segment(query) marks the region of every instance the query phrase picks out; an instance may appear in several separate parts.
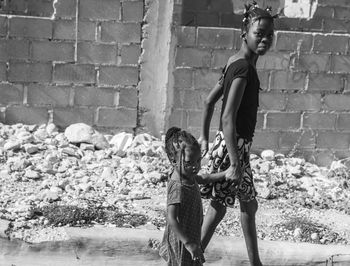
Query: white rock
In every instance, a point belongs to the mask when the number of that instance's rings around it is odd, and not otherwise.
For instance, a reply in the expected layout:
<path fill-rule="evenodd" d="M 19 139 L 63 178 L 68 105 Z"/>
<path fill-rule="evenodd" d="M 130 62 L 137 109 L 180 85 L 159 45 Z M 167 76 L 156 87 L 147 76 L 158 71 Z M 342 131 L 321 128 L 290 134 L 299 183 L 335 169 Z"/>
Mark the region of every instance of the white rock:
<path fill-rule="evenodd" d="M 55 124 L 51 123 L 49 123 L 46 127 L 46 132 L 50 135 L 54 134 L 52 133 L 58 132 L 58 130 Z"/>
<path fill-rule="evenodd" d="M 312 233 L 310 237 L 311 237 L 311 239 L 315 241 L 319 239 L 318 233 Z"/>
<path fill-rule="evenodd" d="M 302 229 L 300 228 L 296 228 L 293 233 L 294 238 L 300 238 L 302 235 Z"/>
<path fill-rule="evenodd" d="M 263 152 L 262 150 L 261 156 L 264 160 L 268 161 L 272 161 L 275 160 L 275 152 L 272 150 L 264 150 Z"/>
<path fill-rule="evenodd" d="M 37 145 L 32 145 L 34 144 L 26 143 L 28 144 L 24 144 L 23 147 L 25 151 L 29 154 L 31 154 L 35 153 L 39 151 L 39 149 Z"/>
<path fill-rule="evenodd" d="M 4 145 L 4 150 L 16 150 L 20 148 L 21 146 L 21 142 L 17 140 L 11 140 L 7 141 Z"/>
<path fill-rule="evenodd" d="M 113 136 L 109 142 L 112 146 L 113 145 L 116 150 L 120 150 L 124 151 L 129 148 L 132 143 L 133 139 L 133 135 L 130 133 L 122 132 Z"/>
<path fill-rule="evenodd" d="M 71 125 L 66 128 L 64 134 L 68 141 L 72 143 L 89 143 L 94 145 L 98 149 L 104 149 L 109 147 L 109 143 L 108 142 L 103 135 L 88 125 L 83 123 L 77 123 Z"/>
<path fill-rule="evenodd" d="M 26 170 L 24 175 L 26 178 L 33 179 L 33 180 L 40 179 L 41 177 L 39 173 L 35 171 L 28 169 L 30 170 Z"/>

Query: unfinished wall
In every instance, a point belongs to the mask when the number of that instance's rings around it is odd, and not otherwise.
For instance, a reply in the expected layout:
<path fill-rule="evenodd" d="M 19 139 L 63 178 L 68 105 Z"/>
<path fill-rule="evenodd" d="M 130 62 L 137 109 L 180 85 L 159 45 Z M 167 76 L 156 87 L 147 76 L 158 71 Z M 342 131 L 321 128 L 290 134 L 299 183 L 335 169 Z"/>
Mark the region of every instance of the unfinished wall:
<path fill-rule="evenodd" d="M 350 156 L 349 146 L 350 142 L 350 81 L 349 33 L 310 32 L 276 30 L 274 44 L 270 51 L 258 60 L 257 66 L 263 90 L 260 94 L 260 104 L 257 127 L 253 150 L 258 151 L 265 149 L 272 149 L 286 154 L 301 155 L 309 160 L 326 165 L 336 158 L 342 158 Z M 174 72 L 175 87 L 174 96 L 176 109 L 172 112 L 170 123 L 186 128 L 198 136 L 201 124 L 202 103 L 208 92 L 214 85 L 229 56 L 239 49 L 241 44 L 239 29 L 226 28 L 178 26 L 178 39 L 176 55 L 176 68 Z M 350 15 L 350 2 L 344 1 L 332 1 L 332 5 L 339 4 L 323 11 L 330 11 L 333 17 L 342 10 L 342 18 Z M 211 130 L 212 135 L 218 127 L 218 113 L 215 115 Z M 323 17 L 314 21 L 325 26 Z M 326 1 L 320 1 L 320 8 L 324 6 Z M 221 105 L 219 101 L 217 108 Z"/>
<path fill-rule="evenodd" d="M 1 6 L 0 25 L 0 90 L 1 120 L 6 123 L 15 123 L 19 122 L 33 124 L 45 123 L 50 120 L 62 127 L 77 122 L 82 122 L 99 127 L 133 129 L 137 124 L 138 89 L 140 66 L 138 61 L 141 53 L 141 24 L 143 20 L 144 6 L 143 1 L 113 0 L 63 0 L 19 1 L 14 0 L 1 3 L 13 3 Z"/>

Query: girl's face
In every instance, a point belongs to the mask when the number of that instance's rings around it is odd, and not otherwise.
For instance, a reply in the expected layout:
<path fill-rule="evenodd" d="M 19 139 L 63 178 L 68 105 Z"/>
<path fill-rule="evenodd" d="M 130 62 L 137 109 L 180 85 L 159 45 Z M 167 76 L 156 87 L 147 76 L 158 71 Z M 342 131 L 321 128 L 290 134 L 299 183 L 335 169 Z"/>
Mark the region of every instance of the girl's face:
<path fill-rule="evenodd" d="M 262 19 L 258 19 L 253 22 L 252 22 L 246 35 L 246 42 L 249 49 L 253 52 L 258 55 L 263 55 L 268 51 L 272 44 L 274 33 L 274 25 L 271 19 L 263 18 Z"/>
<path fill-rule="evenodd" d="M 181 171 L 182 175 L 186 178 L 190 178 L 196 176 L 198 173 L 200 169 L 201 165 L 201 153 L 199 149 L 192 147 L 186 147 L 183 154 L 182 159 L 182 164 L 181 162 L 182 167 Z"/>

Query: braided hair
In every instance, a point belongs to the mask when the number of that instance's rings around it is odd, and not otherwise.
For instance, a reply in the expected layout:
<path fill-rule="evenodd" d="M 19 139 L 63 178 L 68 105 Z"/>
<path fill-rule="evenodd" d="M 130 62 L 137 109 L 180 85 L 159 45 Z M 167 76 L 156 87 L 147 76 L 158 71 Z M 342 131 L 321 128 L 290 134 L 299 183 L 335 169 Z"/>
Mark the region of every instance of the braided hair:
<path fill-rule="evenodd" d="M 177 127 L 170 127 L 166 133 L 165 140 L 165 150 L 168 157 L 169 161 L 173 164 L 177 163 L 177 159 L 180 151 L 182 153 L 186 147 L 194 147 L 199 149 L 200 151 L 200 146 L 198 142 L 193 135 L 188 132 Z"/>
<path fill-rule="evenodd" d="M 242 32 L 241 36 L 243 37 L 245 33 L 249 30 L 251 24 L 256 21 L 258 20 L 265 19 L 269 19 L 272 21 L 279 16 L 277 15 L 279 14 L 273 15 L 271 13 L 272 9 L 270 6 L 265 9 L 260 9 L 256 1 L 253 1 L 253 2 L 247 5 L 245 3 L 245 9 L 243 14 L 242 27 Z"/>

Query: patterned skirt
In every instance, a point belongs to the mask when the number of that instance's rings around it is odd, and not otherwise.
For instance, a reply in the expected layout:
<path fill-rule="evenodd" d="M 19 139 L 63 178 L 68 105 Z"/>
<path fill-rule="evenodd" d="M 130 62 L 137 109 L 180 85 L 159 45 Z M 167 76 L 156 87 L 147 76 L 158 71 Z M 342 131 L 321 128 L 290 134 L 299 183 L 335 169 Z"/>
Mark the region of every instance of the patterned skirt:
<path fill-rule="evenodd" d="M 252 173 L 249 160 L 252 142 L 238 136 L 237 141 L 240 163 L 243 173 L 243 177 L 237 186 L 232 185 L 232 182 L 224 180 L 219 182 L 212 183 L 201 186 L 201 194 L 202 198 L 215 200 L 228 207 L 234 207 L 235 197 L 242 201 L 250 201 L 255 199 L 257 193 L 254 186 Z M 225 171 L 230 166 L 230 162 L 228 153 L 224 138 L 223 131 L 218 131 L 211 151 L 208 166 L 207 165 L 209 173 L 215 173 Z"/>

